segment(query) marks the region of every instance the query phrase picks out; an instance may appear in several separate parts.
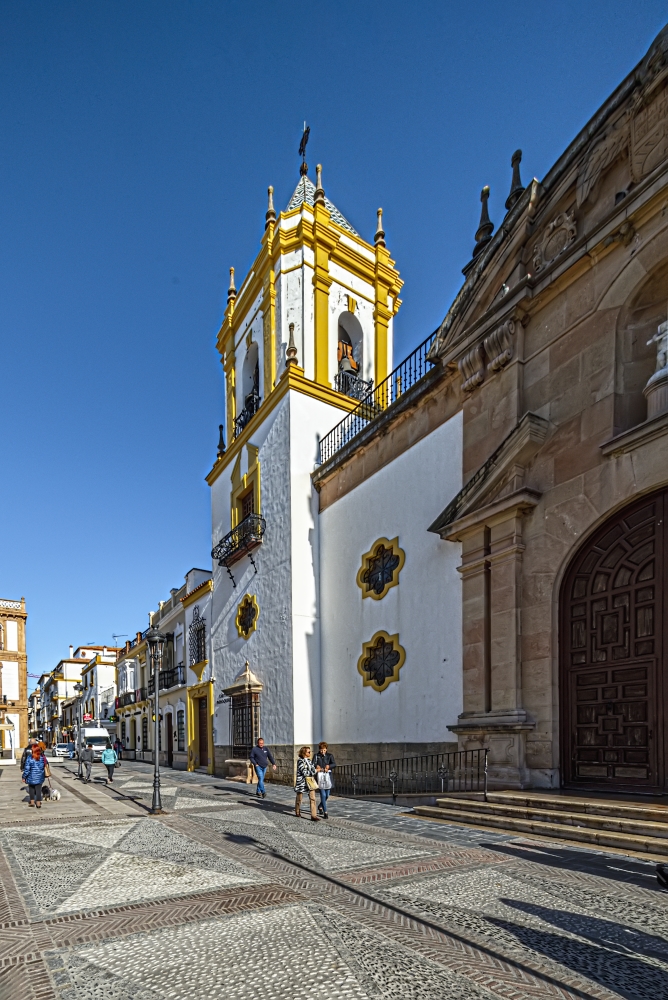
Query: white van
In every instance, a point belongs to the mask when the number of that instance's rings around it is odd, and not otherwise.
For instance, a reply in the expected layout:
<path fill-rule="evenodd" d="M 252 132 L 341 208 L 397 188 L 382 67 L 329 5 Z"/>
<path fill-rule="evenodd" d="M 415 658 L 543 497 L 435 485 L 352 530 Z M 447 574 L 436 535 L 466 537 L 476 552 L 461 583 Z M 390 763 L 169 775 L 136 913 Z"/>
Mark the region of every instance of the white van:
<path fill-rule="evenodd" d="M 77 753 L 84 747 L 91 743 L 93 748 L 95 761 L 101 761 L 102 753 L 110 741 L 110 734 L 105 728 L 92 726 L 84 725 L 77 736 L 76 744 L 77 746 Z"/>

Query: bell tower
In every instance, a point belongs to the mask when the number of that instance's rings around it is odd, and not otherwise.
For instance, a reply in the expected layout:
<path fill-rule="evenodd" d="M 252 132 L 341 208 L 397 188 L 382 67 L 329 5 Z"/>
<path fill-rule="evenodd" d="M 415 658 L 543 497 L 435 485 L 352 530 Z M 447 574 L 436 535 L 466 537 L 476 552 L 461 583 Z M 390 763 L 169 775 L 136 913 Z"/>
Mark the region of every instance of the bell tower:
<path fill-rule="evenodd" d="M 319 441 L 392 370 L 392 321 L 399 307 L 402 282 L 387 249 L 379 209 L 374 243 L 365 241 L 325 194 L 321 165 L 316 168 L 316 184 L 308 176 L 303 139 L 300 178 L 285 210 L 277 213 L 271 186 L 260 250 L 248 274 L 238 285 L 231 267 L 227 304 L 217 343 L 225 374 L 225 433 L 221 432 L 217 459 L 207 479 L 212 491 L 212 528 L 215 590 L 213 595 L 212 632 L 215 678 L 222 691 L 238 676 L 246 660 L 263 685 L 261 714 L 264 739 L 283 747 L 292 761 L 294 746 L 320 737 L 320 689 L 318 502 L 310 477 L 318 461 Z M 216 713 L 214 740 L 219 747 L 240 747 L 240 733 L 231 733 L 227 710 L 222 706 Z M 239 629 L 241 603 L 246 598 L 255 611 L 252 630 Z"/>

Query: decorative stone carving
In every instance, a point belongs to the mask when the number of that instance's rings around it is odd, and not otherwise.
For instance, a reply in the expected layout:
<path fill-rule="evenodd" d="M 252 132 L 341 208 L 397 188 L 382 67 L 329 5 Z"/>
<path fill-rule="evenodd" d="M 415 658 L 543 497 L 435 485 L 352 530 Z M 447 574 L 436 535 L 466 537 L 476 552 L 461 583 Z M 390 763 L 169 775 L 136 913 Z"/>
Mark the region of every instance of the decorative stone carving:
<path fill-rule="evenodd" d="M 483 382 L 485 366 L 482 345 L 478 344 L 470 350 L 459 360 L 458 365 L 462 380 L 462 390 L 465 392 L 470 392 Z"/>
<path fill-rule="evenodd" d="M 647 418 L 651 419 L 664 413 L 668 412 L 668 321 L 659 325 L 657 334 L 648 341 L 648 346 L 655 342 L 657 346 L 657 363 L 655 372 L 648 381 L 643 391 L 647 401 Z"/>
<path fill-rule="evenodd" d="M 515 323 L 514 319 L 508 319 L 485 338 L 484 343 L 485 352 L 489 360 L 488 366 L 491 371 L 496 372 L 505 366 L 511 359 L 513 355 L 513 338 L 515 331 Z"/>
<path fill-rule="evenodd" d="M 652 102 L 641 108 L 631 120 L 630 127 L 630 162 L 632 179 L 637 183 L 664 159 L 668 153 L 668 89 L 664 88 Z"/>
<path fill-rule="evenodd" d="M 257 621 L 259 614 L 259 607 L 255 595 L 246 594 L 238 607 L 235 623 L 239 636 L 248 639 L 257 626 Z"/>
<path fill-rule="evenodd" d="M 559 214 L 546 227 L 539 241 L 533 247 L 533 269 L 536 274 L 563 253 L 575 239 L 577 234 L 577 225 L 574 215 L 574 209 Z"/>
<path fill-rule="evenodd" d="M 399 634 L 390 635 L 382 630 L 375 633 L 371 640 L 363 644 L 362 654 L 358 661 L 358 670 L 363 678 L 364 686 L 371 686 L 375 691 L 382 692 L 391 683 L 399 680 L 399 672 L 405 661 L 406 654 L 404 648 L 399 644 Z"/>
<path fill-rule="evenodd" d="M 627 147 L 629 142 L 629 112 L 626 112 L 610 129 L 601 139 L 595 141 L 583 163 L 578 176 L 576 188 L 576 203 L 579 207 L 589 196 L 595 188 L 602 174 Z"/>

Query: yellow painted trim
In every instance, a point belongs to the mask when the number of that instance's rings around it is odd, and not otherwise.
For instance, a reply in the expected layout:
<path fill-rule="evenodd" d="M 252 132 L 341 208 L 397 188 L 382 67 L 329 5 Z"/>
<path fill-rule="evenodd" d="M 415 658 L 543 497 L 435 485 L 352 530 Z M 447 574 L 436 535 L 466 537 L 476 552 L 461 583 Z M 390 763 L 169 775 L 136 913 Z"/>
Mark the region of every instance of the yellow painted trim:
<path fill-rule="evenodd" d="M 274 387 L 276 372 L 276 289 L 275 285 L 276 279 L 274 268 L 269 267 L 264 281 L 262 306 L 263 316 L 263 370 L 264 398 L 268 398 Z"/>
<path fill-rule="evenodd" d="M 378 538 L 371 547 L 369 551 L 363 554 L 360 568 L 357 574 L 356 581 L 362 592 L 363 599 L 369 597 L 375 600 L 381 600 L 391 588 L 399 584 L 399 576 L 405 562 L 405 551 L 399 547 L 399 541 L 398 536 L 391 540 L 384 537 Z M 387 549 L 391 549 L 399 558 L 399 563 L 395 570 L 391 581 L 385 585 L 382 591 L 379 595 L 368 588 L 363 576 L 368 568 L 367 561 L 374 557 L 381 545 Z"/>
<path fill-rule="evenodd" d="M 197 677 L 198 683 L 202 682 L 200 681 L 205 668 L 208 664 L 208 658 L 195 664 L 190 665 L 189 668 L 194 672 Z"/>
<path fill-rule="evenodd" d="M 199 747 L 196 735 L 195 714 L 195 701 L 202 697 L 207 697 L 209 710 L 208 727 L 209 762 L 206 768 L 209 774 L 214 774 L 214 760 L 215 750 L 213 742 L 214 693 L 213 682 L 208 681 L 187 688 L 187 709 L 186 713 L 187 725 L 186 737 L 188 749 L 188 756 L 187 767 L 188 771 L 195 771 L 199 766 Z"/>
<path fill-rule="evenodd" d="M 252 488 L 254 496 L 254 513 L 259 515 L 261 510 L 260 472 L 259 449 L 248 442 L 247 447 L 247 456 L 248 472 L 243 475 L 240 474 L 241 455 L 239 454 L 231 475 L 231 515 L 230 522 L 233 529 L 242 521 L 242 507 L 243 499 Z"/>
<path fill-rule="evenodd" d="M 406 656 L 405 649 L 399 644 L 399 634 L 397 633 L 391 635 L 383 630 L 378 630 L 367 643 L 363 643 L 362 652 L 357 664 L 358 670 L 363 679 L 363 686 L 370 686 L 376 691 L 381 692 L 385 690 L 391 683 L 399 680 L 399 672 L 405 662 Z M 370 650 L 375 644 L 379 638 L 383 638 L 385 642 L 391 642 L 399 654 L 399 660 L 394 668 L 393 673 L 390 677 L 386 678 L 382 685 L 378 685 L 376 681 L 369 678 L 363 667 L 363 663 L 368 656 Z"/>
<path fill-rule="evenodd" d="M 239 636 L 247 641 L 251 634 L 256 630 L 260 612 L 260 609 L 255 595 L 246 594 L 238 606 L 235 620 L 235 624 Z M 248 602 L 256 609 L 256 614 L 250 629 L 247 634 L 243 630 L 240 624 L 243 606 Z"/>
<path fill-rule="evenodd" d="M 214 587 L 213 580 L 210 579 L 202 583 L 196 588 L 180 600 L 184 608 L 188 607 L 196 601 L 204 596 L 206 592 L 212 592 Z"/>
<path fill-rule="evenodd" d="M 350 398 L 327 386 L 317 384 L 304 376 L 303 370 L 296 372 L 293 368 L 285 370 L 269 398 L 265 400 L 239 437 L 234 440 L 221 459 L 217 460 L 212 469 L 205 478 L 210 486 L 238 455 L 271 411 L 277 406 L 290 390 L 297 391 L 307 396 L 321 401 L 347 412 L 354 410 L 357 406 L 359 401 Z"/>

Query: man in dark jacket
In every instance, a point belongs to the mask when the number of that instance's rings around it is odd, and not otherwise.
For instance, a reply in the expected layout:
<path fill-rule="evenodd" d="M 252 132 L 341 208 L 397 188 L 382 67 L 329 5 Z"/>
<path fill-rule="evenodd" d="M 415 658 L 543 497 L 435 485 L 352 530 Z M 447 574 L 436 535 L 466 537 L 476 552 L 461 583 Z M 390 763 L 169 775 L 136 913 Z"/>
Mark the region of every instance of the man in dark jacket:
<path fill-rule="evenodd" d="M 28 757 L 32 753 L 32 748 L 37 742 L 32 736 L 28 741 L 28 745 L 24 748 L 21 759 L 20 764 L 21 770 L 22 772 L 25 768 Z"/>
<path fill-rule="evenodd" d="M 94 753 L 92 745 L 89 743 L 86 747 L 81 749 L 79 756 L 82 763 L 85 769 L 85 774 L 82 780 L 86 783 L 90 781 L 92 764 L 94 760 Z"/>
<path fill-rule="evenodd" d="M 250 756 L 250 760 L 253 765 L 258 781 L 258 787 L 256 795 L 263 798 L 266 797 L 266 793 L 264 783 L 265 774 L 270 762 L 274 771 L 276 771 L 277 767 L 273 756 L 269 750 L 265 748 L 263 739 L 259 738 L 256 745 L 252 750 Z"/>

